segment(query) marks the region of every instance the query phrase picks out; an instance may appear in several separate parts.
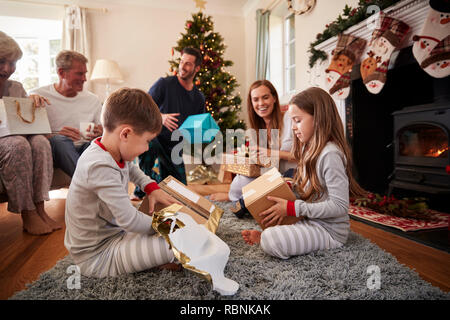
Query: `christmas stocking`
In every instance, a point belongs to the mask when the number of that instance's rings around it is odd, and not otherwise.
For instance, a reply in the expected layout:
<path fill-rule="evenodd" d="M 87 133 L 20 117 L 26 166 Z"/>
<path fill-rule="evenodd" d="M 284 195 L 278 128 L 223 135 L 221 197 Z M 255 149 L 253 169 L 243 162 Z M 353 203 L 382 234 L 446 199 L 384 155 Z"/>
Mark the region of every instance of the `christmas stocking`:
<path fill-rule="evenodd" d="M 387 16 L 383 13 L 380 13 L 377 28 L 372 34 L 372 38 L 368 46 L 367 57 L 361 64 L 360 69 L 363 82 L 370 93 L 378 94 L 383 88 L 387 78 L 387 74 L 390 58 L 394 50 L 399 47 L 405 35 L 406 35 L 410 28 L 407 24 L 399 20 Z"/>
<path fill-rule="evenodd" d="M 329 66 L 326 70 L 325 85 L 330 94 L 333 98 L 340 99 L 344 99 L 348 96 L 350 89 L 350 76 L 352 68 L 356 61 L 358 61 L 366 45 L 366 40 L 349 35 L 340 34 L 338 38 L 336 49 L 332 51 L 333 57 Z"/>
<path fill-rule="evenodd" d="M 424 59 L 420 65 L 427 73 L 433 77 L 438 78 L 443 78 L 450 75 L 450 35 L 438 43 L 438 44 L 430 53 L 427 58 Z"/>
<path fill-rule="evenodd" d="M 430 8 L 423 26 L 420 35 L 414 35 L 413 38 L 414 43 L 412 50 L 414 56 L 420 65 L 429 55 L 430 55 L 433 49 L 437 47 L 440 42 L 445 38 L 450 35 L 450 0 L 430 0 Z"/>

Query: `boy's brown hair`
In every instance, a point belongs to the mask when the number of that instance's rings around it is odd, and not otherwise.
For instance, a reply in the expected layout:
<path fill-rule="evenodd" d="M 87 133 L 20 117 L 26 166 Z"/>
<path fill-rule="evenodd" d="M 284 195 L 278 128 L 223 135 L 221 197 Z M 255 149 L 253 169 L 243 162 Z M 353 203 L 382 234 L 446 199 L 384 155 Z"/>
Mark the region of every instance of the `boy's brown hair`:
<path fill-rule="evenodd" d="M 112 93 L 105 102 L 102 111 L 102 122 L 103 126 L 107 131 L 112 132 L 120 125 L 127 124 L 131 126 L 136 133 L 140 135 L 145 132 L 149 132 L 158 134 L 162 128 L 162 119 L 160 111 L 158 107 L 150 95 L 143 90 L 131 88 L 121 88 Z"/>

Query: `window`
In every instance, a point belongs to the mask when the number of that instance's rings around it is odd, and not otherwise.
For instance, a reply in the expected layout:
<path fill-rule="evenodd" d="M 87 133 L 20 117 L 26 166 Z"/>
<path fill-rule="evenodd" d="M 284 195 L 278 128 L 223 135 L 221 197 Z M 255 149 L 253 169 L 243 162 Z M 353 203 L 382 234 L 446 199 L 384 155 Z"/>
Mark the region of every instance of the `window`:
<path fill-rule="evenodd" d="M 269 73 L 268 79 L 273 83 L 280 97 L 280 101 L 282 104 L 287 102 L 295 90 L 296 86 L 295 49 L 295 16 L 288 11 L 287 6 L 285 2 L 281 2 L 277 7 L 272 10 L 269 24 L 270 50 Z"/>
<path fill-rule="evenodd" d="M 53 83 L 58 81 L 55 59 L 56 55 L 61 49 L 62 22 L 58 20 L 35 19 L 16 17 L 0 16 L 0 25 L 2 25 L 2 30 L 10 36 L 14 38 L 21 48 L 23 56 L 17 63 L 15 72 L 10 79 L 18 81 L 22 83 L 27 93 L 36 88 Z"/>
<path fill-rule="evenodd" d="M 284 72 L 285 80 L 284 93 L 287 94 L 292 93 L 295 89 L 295 27 L 295 17 L 292 13 L 290 16 L 285 19 L 284 23 L 285 27 L 284 38 L 284 50 L 285 54 L 284 67 Z"/>

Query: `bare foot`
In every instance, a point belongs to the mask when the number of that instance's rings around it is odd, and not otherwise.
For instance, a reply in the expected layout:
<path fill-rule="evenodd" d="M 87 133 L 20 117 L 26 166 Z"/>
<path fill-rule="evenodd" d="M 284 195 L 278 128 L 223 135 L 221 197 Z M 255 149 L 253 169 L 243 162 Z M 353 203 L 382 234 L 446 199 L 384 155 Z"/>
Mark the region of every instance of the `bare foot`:
<path fill-rule="evenodd" d="M 53 231 L 55 231 L 63 228 L 62 227 L 62 226 L 51 218 L 48 215 L 45 210 L 44 206 L 44 202 L 41 202 L 36 204 L 36 209 L 37 213 L 45 223 L 51 227 Z"/>
<path fill-rule="evenodd" d="M 214 193 L 210 195 L 210 200 L 217 201 L 229 201 L 228 193 Z"/>
<path fill-rule="evenodd" d="M 255 244 L 259 244 L 261 240 L 261 232 L 257 230 L 243 230 L 241 233 L 243 238 L 247 243 L 251 245 Z"/>
<path fill-rule="evenodd" d="M 181 264 L 173 263 L 169 263 L 162 265 L 157 268 L 161 270 L 179 271 L 182 269 L 182 265 Z"/>
<path fill-rule="evenodd" d="M 43 221 L 41 217 L 37 214 L 36 210 L 27 210 L 21 213 L 23 224 L 23 229 L 27 232 L 34 235 L 42 235 L 47 234 L 52 232 L 53 230 L 50 226 Z"/>

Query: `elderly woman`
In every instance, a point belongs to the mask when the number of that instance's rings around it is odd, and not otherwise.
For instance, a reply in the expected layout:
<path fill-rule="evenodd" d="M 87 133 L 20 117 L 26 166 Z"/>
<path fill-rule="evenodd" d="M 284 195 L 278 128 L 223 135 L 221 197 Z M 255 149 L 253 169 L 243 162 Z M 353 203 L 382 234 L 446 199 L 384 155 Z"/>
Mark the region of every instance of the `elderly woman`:
<path fill-rule="evenodd" d="M 31 234 L 38 235 L 47 234 L 62 227 L 48 216 L 44 207 L 44 201 L 49 199 L 49 191 L 53 174 L 53 164 L 50 143 L 44 135 L 13 135 L 0 138 L 0 181 L 3 185 L 8 197 L 8 211 L 21 214 L 24 230 Z M 16 68 L 16 63 L 22 56 L 22 52 L 16 41 L 4 33 L 0 31 L 0 99 L 4 96 L 21 97 L 28 97 L 20 82 L 8 80 Z M 37 107 L 44 107 L 48 100 L 38 95 L 30 95 Z"/>

